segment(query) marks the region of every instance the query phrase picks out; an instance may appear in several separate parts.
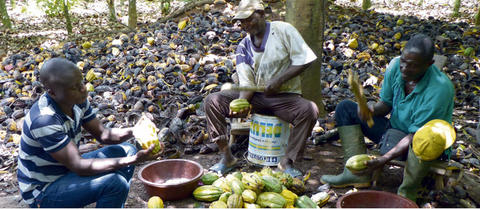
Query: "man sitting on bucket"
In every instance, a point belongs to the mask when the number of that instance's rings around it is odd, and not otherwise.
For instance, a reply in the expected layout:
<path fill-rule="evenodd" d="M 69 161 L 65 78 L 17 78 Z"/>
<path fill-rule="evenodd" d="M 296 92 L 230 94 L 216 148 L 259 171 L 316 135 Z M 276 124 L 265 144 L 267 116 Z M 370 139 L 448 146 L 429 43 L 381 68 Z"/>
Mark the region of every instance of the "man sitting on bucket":
<path fill-rule="evenodd" d="M 412 37 L 407 43 L 400 57 L 394 58 L 388 65 L 380 94 L 380 101 L 370 106 L 366 112 L 362 112 L 356 103 L 348 100 L 341 102 L 336 108 L 335 117 L 344 152 L 344 161 L 355 155 L 367 153 L 363 134 L 379 145 L 381 156 L 366 162 L 368 167 L 363 175 L 355 175 L 348 169 L 344 168 L 341 175 L 323 175 L 320 182 L 329 184 L 334 187 L 341 187 L 352 186 L 361 188 L 369 187 L 372 179 L 370 175 L 373 170 L 379 168 L 389 161 L 399 157 L 407 160 L 402 184 L 398 190 L 398 194 L 416 201 L 417 190 L 422 180 L 427 173 L 432 160 L 439 158 L 447 148 L 453 144 L 455 137 L 454 131 L 450 124 L 452 120 L 452 114 L 454 103 L 454 88 L 448 77 L 433 64 L 434 44 L 430 38 L 420 33 Z M 375 124 L 370 128 L 366 122 L 372 116 Z M 390 118 L 386 119 L 387 114 L 390 114 Z M 413 139 L 413 151 L 411 145 Z"/>
<path fill-rule="evenodd" d="M 236 70 L 239 75 L 239 86 L 265 86 L 265 92 L 243 91 L 239 92 L 231 91 L 224 91 L 213 93 L 206 97 L 204 106 L 207 118 L 207 126 L 210 138 L 217 144 L 222 155 L 222 160 L 209 169 L 221 173 L 226 173 L 234 167 L 237 160 L 232 154 L 228 142 L 228 138 L 226 117 L 246 117 L 251 109 L 257 113 L 271 114 L 293 125 L 288 142 L 285 155 L 278 165 L 280 169 L 294 177 L 301 176 L 301 172 L 293 166 L 293 163 L 302 157 L 306 142 L 317 120 L 318 108 L 314 102 L 302 98 L 300 75 L 317 57 L 305 42 L 299 32 L 289 23 L 277 21 L 268 23 L 265 19 L 264 7 L 259 0 L 242 0 L 239 5 L 234 20 L 240 20 L 242 29 L 246 30 L 248 34 L 237 47 L 236 54 Z M 229 105 L 234 99 L 244 99 L 252 105 L 235 112 L 230 110 Z"/>

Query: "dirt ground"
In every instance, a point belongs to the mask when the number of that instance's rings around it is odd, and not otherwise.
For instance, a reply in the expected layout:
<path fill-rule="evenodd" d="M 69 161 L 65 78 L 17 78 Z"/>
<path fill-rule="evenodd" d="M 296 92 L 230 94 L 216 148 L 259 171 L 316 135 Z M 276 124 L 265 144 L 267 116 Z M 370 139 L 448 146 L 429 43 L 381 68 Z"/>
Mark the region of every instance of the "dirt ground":
<path fill-rule="evenodd" d="M 340 146 L 334 146 L 335 143 L 327 143 L 319 145 L 308 145 L 306 151 L 307 155 L 310 160 L 303 160 L 303 162 L 296 163 L 296 166 L 305 173 L 311 172 L 310 178 L 306 182 L 308 196 L 309 195 L 316 193 L 318 187 L 322 185 L 319 180 L 322 175 L 327 174 L 336 174 L 341 172 L 343 161 L 343 153 Z M 149 197 L 145 190 L 136 173 L 132 181 L 131 190 L 125 207 L 145 207 Z M 402 176 L 402 168 L 398 168 L 384 172 L 378 180 L 378 187 L 369 189 L 381 190 L 396 193 L 396 188 L 400 185 Z M 185 155 L 181 158 L 193 160 L 200 163 L 204 168 L 205 171 L 220 159 L 218 153 L 212 153 L 205 155 L 200 154 L 192 155 Z M 208 207 L 209 203 L 198 202 L 191 197 L 187 199 L 179 201 L 165 201 L 165 207 L 176 208 L 180 207 L 184 208 L 203 207 Z M 237 170 L 249 172 L 255 170 L 259 170 L 262 168 L 249 162 L 242 156 L 248 151 L 244 148 L 237 151 L 235 155 L 240 159 L 239 162 L 240 165 Z M 336 199 L 352 188 L 346 189 L 336 189 L 330 190 L 331 198 L 325 207 L 335 207 Z M 136 172 L 137 172 L 141 166 L 137 166 Z"/>
<path fill-rule="evenodd" d="M 295 165 L 305 173 L 311 172 L 311 176 L 306 182 L 307 190 L 307 194 L 311 195 L 316 193 L 318 187 L 322 185 L 319 180 L 322 175 L 327 174 L 337 174 L 341 172 L 343 168 L 343 153 L 340 147 L 334 142 L 317 145 L 309 144 L 306 151 L 307 155 L 311 160 L 304 160 Z M 378 181 L 378 187 L 369 189 L 381 190 L 396 193 L 396 188 L 401 184 L 403 168 L 391 168 L 394 170 L 386 170 L 381 176 Z M 127 200 L 126 207 L 146 207 L 146 201 L 148 201 L 148 195 L 136 174 L 133 179 L 129 196 Z M 181 158 L 193 160 L 200 163 L 204 168 L 205 172 L 211 166 L 217 162 L 220 158 L 217 152 L 205 155 L 198 154 L 194 155 L 185 155 Z M 165 207 L 174 208 L 182 207 L 183 208 L 204 207 L 208 207 L 210 203 L 205 203 L 197 201 L 193 197 L 179 201 L 165 201 Z M 237 151 L 235 155 L 240 159 L 239 163 L 240 165 L 237 170 L 249 172 L 255 170 L 259 170 L 262 168 L 249 162 L 242 156 L 248 151 L 244 148 Z M 325 207 L 334 207 L 338 198 L 352 188 L 346 189 L 330 189 L 331 198 Z M 138 171 L 141 166 L 137 166 Z"/>
<path fill-rule="evenodd" d="M 295 164 L 305 173 L 311 172 L 310 178 L 306 182 L 308 196 L 309 195 L 316 193 L 318 187 L 322 185 L 319 180 L 322 175 L 327 174 L 337 174 L 341 172 L 343 168 L 343 153 L 341 147 L 337 146 L 335 142 L 323 143 L 325 144 L 315 145 L 309 144 L 306 151 L 309 159 Z M 0 172 L 0 179 L 4 179 L 0 183 L 0 207 L 5 208 L 24 208 L 29 206 L 22 202 L 18 189 L 15 173 L 6 173 Z M 144 165 L 138 165 L 136 169 L 134 176 L 131 183 L 131 189 L 125 207 L 132 208 L 141 208 L 146 207 L 146 203 L 149 197 L 144 187 L 137 176 L 139 169 Z M 371 187 L 370 189 L 386 191 L 395 193 L 402 180 L 402 175 L 403 169 L 396 167 L 389 167 L 384 169 L 383 173 L 378 180 L 377 187 Z M 216 153 L 204 154 L 182 155 L 181 158 L 193 160 L 201 164 L 205 170 L 218 161 L 220 156 Z M 165 201 L 165 207 L 174 208 L 183 208 L 208 207 L 209 203 L 200 202 L 190 198 L 178 201 Z M 238 170 L 250 171 L 255 170 L 260 170 L 262 167 L 255 166 L 246 161 L 243 157 L 244 153 L 247 151 L 245 147 L 236 152 L 237 157 L 240 159 L 239 164 L 241 164 Z M 331 196 L 330 201 L 323 207 L 335 207 L 336 200 L 350 190 L 351 188 L 345 189 L 330 189 L 329 192 Z M 96 205 L 92 204 L 87 207 L 93 207 Z M 385 1 L 388 2 L 396 2 L 394 1 Z"/>
<path fill-rule="evenodd" d="M 341 172 L 343 160 L 341 147 L 337 146 L 336 142 L 317 145 L 309 144 L 306 151 L 307 155 L 310 160 L 304 160 L 295 165 L 305 173 L 311 172 L 311 176 L 306 182 L 307 190 L 307 194 L 311 195 L 317 192 L 317 188 L 322 185 L 319 180 L 322 175 L 327 174 L 336 174 Z M 143 164 L 136 167 L 135 173 L 131 183 L 131 187 L 125 207 L 134 208 L 139 208 L 146 207 L 149 196 L 137 175 Z M 398 186 L 400 185 L 402 176 L 402 168 L 395 168 L 392 170 L 386 170 L 381 176 L 378 181 L 378 187 L 368 189 L 382 190 L 395 193 Z M 28 206 L 22 202 L 18 191 L 6 193 L 3 188 L 0 197 L 1 207 L 15 208 Z M 220 156 L 216 153 L 206 154 L 184 155 L 181 158 L 193 160 L 201 164 L 205 171 L 211 166 L 218 161 Z M 190 198 L 178 201 L 165 201 L 165 207 L 172 208 L 181 208 L 208 207 L 209 203 L 200 202 L 190 197 Z M 251 164 L 243 156 L 247 150 L 244 146 L 243 148 L 238 150 L 235 154 L 239 159 L 240 166 L 236 169 L 249 172 L 255 170 L 260 170 L 261 167 Z M 329 192 L 331 196 L 330 201 L 323 207 L 334 207 L 338 197 L 345 194 L 349 189 L 331 189 Z M 94 207 L 94 204 L 87 206 Z M 11 183 L 16 183 L 16 180 Z"/>

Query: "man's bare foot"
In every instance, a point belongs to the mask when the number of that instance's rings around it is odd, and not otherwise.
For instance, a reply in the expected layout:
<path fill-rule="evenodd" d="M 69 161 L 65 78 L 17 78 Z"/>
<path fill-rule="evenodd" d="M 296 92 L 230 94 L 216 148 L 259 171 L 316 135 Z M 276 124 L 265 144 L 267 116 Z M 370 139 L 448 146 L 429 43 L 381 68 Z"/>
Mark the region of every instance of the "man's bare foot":
<path fill-rule="evenodd" d="M 225 158 L 222 158 L 220 161 L 208 169 L 219 174 L 223 175 L 229 172 L 234 169 L 237 165 L 237 160 L 235 157 L 233 160 L 229 161 L 225 160 Z"/>
<path fill-rule="evenodd" d="M 293 161 L 285 158 L 281 160 L 277 167 L 282 171 L 292 176 L 293 178 L 300 177 L 303 175 L 301 171 L 293 166 Z"/>

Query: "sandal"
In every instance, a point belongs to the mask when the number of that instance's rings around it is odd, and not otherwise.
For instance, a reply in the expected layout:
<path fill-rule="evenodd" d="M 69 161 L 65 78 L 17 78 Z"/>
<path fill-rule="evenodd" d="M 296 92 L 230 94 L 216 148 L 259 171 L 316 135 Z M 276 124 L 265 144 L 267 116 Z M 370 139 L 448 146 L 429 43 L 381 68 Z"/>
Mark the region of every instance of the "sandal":
<path fill-rule="evenodd" d="M 217 163 L 211 167 L 210 166 L 209 170 L 217 173 L 221 175 L 223 175 L 230 172 L 231 171 L 235 168 L 237 167 L 237 163 L 235 160 L 234 164 L 228 167 L 227 165 L 221 162 Z"/>
<path fill-rule="evenodd" d="M 299 170 L 291 166 L 285 169 L 280 163 L 279 163 L 277 167 L 282 171 L 287 174 L 288 174 L 294 178 L 303 176 L 302 172 Z"/>

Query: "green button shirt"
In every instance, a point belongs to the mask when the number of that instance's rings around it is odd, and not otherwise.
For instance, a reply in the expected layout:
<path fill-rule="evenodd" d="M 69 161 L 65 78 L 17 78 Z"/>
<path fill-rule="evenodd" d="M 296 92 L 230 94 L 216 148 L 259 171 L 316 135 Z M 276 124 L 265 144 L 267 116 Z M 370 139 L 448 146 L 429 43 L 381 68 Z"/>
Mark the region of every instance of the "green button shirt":
<path fill-rule="evenodd" d="M 404 87 L 405 81 L 401 79 L 400 62 L 400 58 L 396 57 L 388 65 L 380 94 L 381 100 L 383 102 L 392 108 L 390 119 L 391 127 L 408 133 L 414 133 L 427 122 L 434 119 L 442 119 L 451 123 L 452 121 L 452 113 L 454 105 L 454 88 L 449 78 L 434 65 L 431 65 L 413 91 L 409 95 L 405 95 Z"/>

